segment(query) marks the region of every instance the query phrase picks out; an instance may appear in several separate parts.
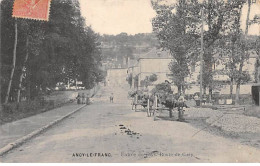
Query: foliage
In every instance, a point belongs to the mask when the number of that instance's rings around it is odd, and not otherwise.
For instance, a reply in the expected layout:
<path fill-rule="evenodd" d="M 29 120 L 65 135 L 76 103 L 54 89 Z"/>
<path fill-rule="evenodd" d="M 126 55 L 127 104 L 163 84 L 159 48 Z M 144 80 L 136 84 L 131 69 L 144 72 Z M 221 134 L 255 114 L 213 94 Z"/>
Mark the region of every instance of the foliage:
<path fill-rule="evenodd" d="M 142 87 L 145 86 L 146 87 L 150 85 L 157 80 L 157 75 L 155 74 L 153 74 L 149 76 L 145 76 L 147 77 L 143 80 L 142 79 L 140 83 Z"/>
<path fill-rule="evenodd" d="M 130 35 L 126 33 L 121 33 L 117 35 L 102 35 L 100 38 L 102 50 L 102 56 L 103 60 L 109 62 L 114 63 L 112 62 L 116 60 L 119 65 L 120 63 L 122 67 L 127 67 L 124 61 L 128 61 L 128 58 L 132 59 L 139 58 L 135 56 L 135 54 L 139 54 L 147 52 L 151 48 L 156 47 L 157 45 L 157 41 L 155 35 L 151 33 L 141 33 L 133 35 Z"/>
<path fill-rule="evenodd" d="M 260 83 L 260 36 L 257 37 L 259 38 L 257 38 L 254 46 L 254 50 L 255 50 L 257 55 L 258 55 L 256 64 L 255 65 L 255 74 L 254 72 L 255 76 L 254 74 L 255 82 L 256 82 Z"/>
<path fill-rule="evenodd" d="M 150 82 L 154 82 L 157 81 L 157 75 L 155 74 L 153 74 L 149 76 L 148 79 Z"/>
<path fill-rule="evenodd" d="M 198 14 L 199 10 L 196 8 L 191 8 L 188 6 L 196 6 L 197 1 L 179 1 L 175 6 L 171 6 L 161 5 L 159 3 L 153 2 L 153 6 L 156 12 L 157 12 L 157 16 L 153 20 L 153 30 L 156 34 L 160 44 L 160 47 L 170 50 L 172 56 L 173 56 L 174 60 L 169 66 L 170 69 L 173 75 L 173 80 L 176 86 L 178 86 L 179 94 L 181 89 L 184 89 L 185 82 L 185 78 L 190 74 L 188 66 L 191 61 L 190 57 L 192 46 L 194 45 L 194 41 L 196 41 L 195 29 L 193 28 L 194 24 L 194 18 L 189 18 L 190 15 L 194 16 Z"/>
<path fill-rule="evenodd" d="M 64 0 L 62 1 L 53 1 L 51 5 L 50 16 L 49 22 L 24 19 L 17 19 L 18 31 L 17 64 L 15 70 L 14 79 L 11 90 L 11 99 L 14 100 L 17 92 L 19 81 L 23 66 L 25 65 L 24 77 L 22 82 L 23 96 L 27 96 L 27 99 L 32 99 L 39 95 L 40 92 L 50 88 L 54 88 L 57 82 L 66 82 L 69 80 L 81 79 L 85 87 L 92 87 L 94 83 L 102 80 L 102 72 L 99 68 L 101 59 L 100 44 L 98 41 L 99 36 L 91 28 L 86 26 L 85 21 L 80 12 L 79 1 Z M 5 90 L 10 76 L 14 38 L 14 26 L 15 20 L 12 16 L 12 10 L 13 0 L 1 0 L 1 64 L 2 62 L 1 71 L 1 95 L 2 100 L 6 94 Z M 29 54 L 27 63 L 23 64 L 26 54 Z M 27 46 L 26 43 L 27 39 L 29 41 Z"/>
<path fill-rule="evenodd" d="M 173 92 L 171 89 L 171 87 L 169 83 L 160 83 L 159 85 L 158 83 L 152 91 L 153 94 L 159 93 L 166 94 L 172 94 Z"/>
<path fill-rule="evenodd" d="M 136 96 L 137 95 L 142 96 L 144 92 L 140 90 L 135 90 L 133 91 L 129 91 L 128 93 L 129 97 L 133 97 L 132 98 Z"/>
<path fill-rule="evenodd" d="M 164 0 L 159 1 L 152 1 L 155 10 L 157 15 L 153 20 L 153 29 L 156 34 L 162 48 L 170 50 L 174 60 L 169 66 L 173 74 L 173 80 L 179 90 L 184 89 L 185 82 L 184 78 L 191 74 L 187 66 L 194 61 L 199 60 L 198 55 L 201 45 L 200 46 L 201 33 L 200 29 L 202 21 L 201 12 L 202 8 L 204 12 L 204 16 L 203 51 L 203 59 L 204 63 L 203 68 L 203 83 L 204 89 L 209 88 L 211 94 L 214 86 L 213 76 L 214 72 L 212 67 L 214 62 L 213 55 L 218 53 L 216 48 L 221 48 L 221 41 L 227 31 L 232 29 L 233 22 L 238 20 L 236 16 L 237 16 L 241 8 L 246 1 L 246 0 L 229 1 L 227 2 L 223 0 L 211 0 L 202 2 L 197 0 L 178 0 L 176 4 L 169 4 L 165 5 Z"/>

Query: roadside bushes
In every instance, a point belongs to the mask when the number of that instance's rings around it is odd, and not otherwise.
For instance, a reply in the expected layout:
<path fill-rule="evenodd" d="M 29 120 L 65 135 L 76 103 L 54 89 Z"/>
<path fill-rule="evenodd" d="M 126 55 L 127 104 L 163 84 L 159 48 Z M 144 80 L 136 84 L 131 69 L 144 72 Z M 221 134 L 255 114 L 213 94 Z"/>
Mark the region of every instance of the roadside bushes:
<path fill-rule="evenodd" d="M 55 104 L 53 100 L 46 101 L 38 99 L 37 100 L 25 101 L 18 103 L 15 102 L 2 105 L 2 109 L 0 111 L 0 124 L 1 124 L 23 118 L 37 114 L 41 112 L 45 112 L 46 111 L 54 108 L 55 107 Z M 57 107 L 58 105 L 58 104 L 56 105 Z"/>

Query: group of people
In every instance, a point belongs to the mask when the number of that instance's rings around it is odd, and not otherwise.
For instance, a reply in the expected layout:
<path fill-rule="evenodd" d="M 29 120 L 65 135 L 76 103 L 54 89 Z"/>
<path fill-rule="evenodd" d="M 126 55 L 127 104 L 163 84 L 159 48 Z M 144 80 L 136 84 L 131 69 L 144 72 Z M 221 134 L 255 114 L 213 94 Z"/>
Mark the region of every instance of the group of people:
<path fill-rule="evenodd" d="M 89 98 L 87 94 L 86 96 L 83 92 L 82 94 L 78 93 L 78 95 L 76 99 L 77 99 L 77 104 L 89 104 Z"/>
<path fill-rule="evenodd" d="M 202 96 L 202 100 L 200 100 L 200 98 L 197 93 L 194 97 L 195 103 L 196 101 L 196 106 L 199 106 L 203 104 L 205 105 L 207 101 L 207 96 L 205 94 Z"/>

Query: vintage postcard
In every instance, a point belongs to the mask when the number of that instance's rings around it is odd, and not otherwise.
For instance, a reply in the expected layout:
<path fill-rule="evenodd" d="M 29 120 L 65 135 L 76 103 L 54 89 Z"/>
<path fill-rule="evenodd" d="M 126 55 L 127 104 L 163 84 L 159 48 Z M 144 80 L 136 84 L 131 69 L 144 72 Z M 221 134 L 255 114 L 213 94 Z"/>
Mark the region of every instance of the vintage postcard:
<path fill-rule="evenodd" d="M 6 163 L 260 163 L 260 156 L 260 36 L 260 0 L 254 0 L 53 0 L 0 0 L 1 8 L 0 87 L 1 96 L 0 115 L 0 163 Z"/>

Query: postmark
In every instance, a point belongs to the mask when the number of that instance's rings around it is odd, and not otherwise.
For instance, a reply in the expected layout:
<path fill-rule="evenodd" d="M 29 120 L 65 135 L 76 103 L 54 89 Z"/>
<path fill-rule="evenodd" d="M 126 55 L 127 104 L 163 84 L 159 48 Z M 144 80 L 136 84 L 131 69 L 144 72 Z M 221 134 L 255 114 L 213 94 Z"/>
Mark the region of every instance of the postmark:
<path fill-rule="evenodd" d="M 49 16 L 50 6 L 51 0 L 15 0 L 13 7 L 13 15 L 11 16 L 18 18 L 22 18 L 31 19 L 47 21 L 49 20 Z"/>

